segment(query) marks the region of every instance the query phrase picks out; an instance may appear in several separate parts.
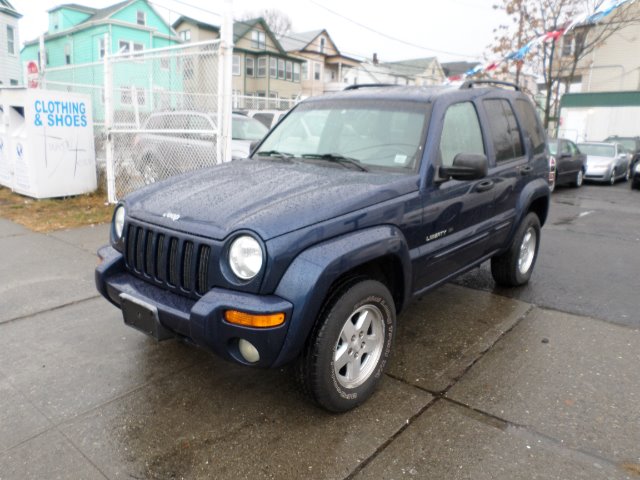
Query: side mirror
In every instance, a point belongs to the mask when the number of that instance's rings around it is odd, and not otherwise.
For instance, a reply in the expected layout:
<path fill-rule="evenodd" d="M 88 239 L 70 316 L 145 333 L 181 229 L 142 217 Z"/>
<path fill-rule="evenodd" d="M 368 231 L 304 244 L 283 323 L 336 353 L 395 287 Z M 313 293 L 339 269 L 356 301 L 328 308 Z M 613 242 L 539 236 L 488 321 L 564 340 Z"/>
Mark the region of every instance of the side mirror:
<path fill-rule="evenodd" d="M 438 173 L 441 178 L 447 180 L 450 178 L 457 180 L 474 180 L 484 178 L 488 172 L 488 160 L 486 156 L 482 154 L 460 153 L 454 157 L 452 166 L 445 167 L 440 165 Z"/>

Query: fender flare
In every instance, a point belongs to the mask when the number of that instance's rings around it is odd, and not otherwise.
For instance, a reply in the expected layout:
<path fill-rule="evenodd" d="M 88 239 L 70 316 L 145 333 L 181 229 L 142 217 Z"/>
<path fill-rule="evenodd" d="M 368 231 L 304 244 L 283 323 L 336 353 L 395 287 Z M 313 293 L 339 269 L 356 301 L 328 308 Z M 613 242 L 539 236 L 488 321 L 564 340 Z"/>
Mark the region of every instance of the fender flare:
<path fill-rule="evenodd" d="M 542 211 L 538 212 L 539 214 L 541 226 L 546 222 L 550 203 L 550 192 L 548 184 L 544 179 L 540 178 L 530 182 L 526 185 L 521 193 L 516 206 L 516 211 L 519 212 L 518 217 L 514 223 L 514 232 L 522 220 L 530 210 L 531 205 L 536 201 L 542 198 L 546 200 Z"/>
<path fill-rule="evenodd" d="M 408 246 L 402 233 L 397 227 L 386 225 L 350 233 L 313 246 L 299 254 L 288 268 L 278 285 L 274 294 L 294 304 L 293 312 L 285 341 L 278 357 L 272 366 L 276 367 L 286 364 L 299 355 L 314 324 L 331 286 L 340 276 L 361 265 L 381 257 L 393 255 L 401 262 L 405 288 L 403 303 L 408 302 L 411 286 L 411 263 Z"/>

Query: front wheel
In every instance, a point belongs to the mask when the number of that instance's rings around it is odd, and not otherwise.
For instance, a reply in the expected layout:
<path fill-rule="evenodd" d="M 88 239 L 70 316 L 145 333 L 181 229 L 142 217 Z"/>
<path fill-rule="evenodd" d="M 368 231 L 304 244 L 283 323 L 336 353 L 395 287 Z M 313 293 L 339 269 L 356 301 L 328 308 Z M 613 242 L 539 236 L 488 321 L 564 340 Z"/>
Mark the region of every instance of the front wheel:
<path fill-rule="evenodd" d="M 540 222 L 538 216 L 531 211 L 523 220 L 518 228 L 511 245 L 506 253 L 491 258 L 491 269 L 492 275 L 497 284 L 511 287 L 524 285 L 529 281 L 536 261 L 539 248 L 540 238 Z"/>
<path fill-rule="evenodd" d="M 395 328 L 395 307 L 392 297 L 385 285 L 377 281 L 359 279 L 346 284 L 332 295 L 323 308 L 317 323 L 298 362 L 297 377 L 303 391 L 323 408 L 335 412 L 343 412 L 358 406 L 371 396 L 380 380 L 389 357 Z"/>

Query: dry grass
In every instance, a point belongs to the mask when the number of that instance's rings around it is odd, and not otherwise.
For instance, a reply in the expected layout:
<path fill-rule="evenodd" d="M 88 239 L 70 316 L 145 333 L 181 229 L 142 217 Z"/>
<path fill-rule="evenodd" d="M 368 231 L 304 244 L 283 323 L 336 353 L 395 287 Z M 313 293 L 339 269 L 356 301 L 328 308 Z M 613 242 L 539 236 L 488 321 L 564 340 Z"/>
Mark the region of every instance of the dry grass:
<path fill-rule="evenodd" d="M 6 188 L 0 186 L 0 217 L 11 220 L 37 232 L 48 232 L 87 225 L 105 223 L 111 220 L 113 206 L 106 204 L 106 194 L 99 191 L 95 193 L 62 198 L 37 200 L 17 194 Z"/>

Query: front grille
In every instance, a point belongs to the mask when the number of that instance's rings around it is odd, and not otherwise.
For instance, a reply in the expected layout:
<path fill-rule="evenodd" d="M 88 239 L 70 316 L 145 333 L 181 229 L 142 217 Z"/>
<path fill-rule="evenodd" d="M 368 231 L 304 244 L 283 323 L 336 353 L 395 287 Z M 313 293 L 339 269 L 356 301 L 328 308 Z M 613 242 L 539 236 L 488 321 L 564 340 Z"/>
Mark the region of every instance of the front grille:
<path fill-rule="evenodd" d="M 211 246 L 205 243 L 199 238 L 186 238 L 176 235 L 161 233 L 152 228 L 130 223 L 126 231 L 125 264 L 130 271 L 140 277 L 155 283 L 160 283 L 173 290 L 197 296 L 203 296 L 210 288 Z"/>

